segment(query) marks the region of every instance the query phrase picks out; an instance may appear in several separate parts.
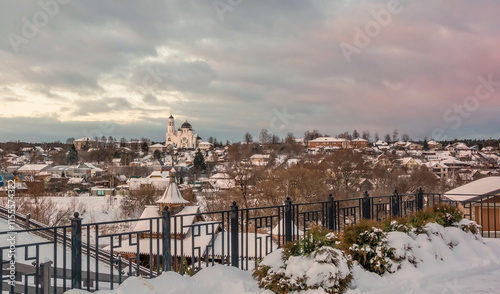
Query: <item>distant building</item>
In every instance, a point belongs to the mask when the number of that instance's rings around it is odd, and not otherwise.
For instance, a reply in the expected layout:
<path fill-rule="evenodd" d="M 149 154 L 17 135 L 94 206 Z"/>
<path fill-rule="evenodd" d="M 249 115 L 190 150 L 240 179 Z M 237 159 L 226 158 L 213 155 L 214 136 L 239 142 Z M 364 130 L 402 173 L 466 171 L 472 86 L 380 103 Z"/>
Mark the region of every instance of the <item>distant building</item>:
<path fill-rule="evenodd" d="M 349 140 L 343 138 L 325 137 L 319 137 L 315 139 L 310 141 L 309 142 L 309 148 L 316 148 L 325 147 L 336 148 L 340 149 L 349 147 Z"/>
<path fill-rule="evenodd" d="M 270 160 L 270 155 L 268 154 L 255 154 L 250 157 L 250 161 L 253 165 L 260 166 L 264 166 L 268 164 Z"/>
<path fill-rule="evenodd" d="M 202 150 L 212 150 L 214 148 L 213 144 L 212 144 L 208 142 L 201 142 L 198 144 L 198 148 Z"/>
<path fill-rule="evenodd" d="M 81 138 L 74 140 L 73 144 L 77 150 L 82 150 L 87 145 L 88 148 L 96 148 L 98 144 L 98 142 L 93 139 L 86 137 L 82 137 L 84 138 Z"/>
<path fill-rule="evenodd" d="M 351 143 L 352 147 L 357 149 L 364 148 L 368 146 L 368 141 L 365 139 L 359 138 L 357 138 L 351 141 Z"/>
<path fill-rule="evenodd" d="M 187 120 L 183 123 L 179 129 L 175 130 L 175 123 L 174 118 L 171 114 L 168 120 L 168 126 L 166 134 L 166 139 L 165 146 L 171 146 L 175 148 L 197 149 L 198 145 L 198 135 L 194 131 L 192 126 Z"/>

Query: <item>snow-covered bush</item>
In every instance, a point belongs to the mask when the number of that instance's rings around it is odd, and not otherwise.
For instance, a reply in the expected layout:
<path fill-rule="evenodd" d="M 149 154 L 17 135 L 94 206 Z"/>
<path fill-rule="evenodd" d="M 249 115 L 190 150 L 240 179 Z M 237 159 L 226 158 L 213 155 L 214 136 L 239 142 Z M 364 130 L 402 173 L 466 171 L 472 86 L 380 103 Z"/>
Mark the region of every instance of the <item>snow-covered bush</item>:
<path fill-rule="evenodd" d="M 305 237 L 295 242 L 291 242 L 284 245 L 284 254 L 287 259 L 290 256 L 295 256 L 308 255 L 320 248 L 324 246 L 336 247 L 339 242 L 339 240 L 335 234 L 324 228 L 318 226 L 312 228 L 306 233 Z"/>
<path fill-rule="evenodd" d="M 480 238 L 481 230 L 481 226 L 479 225 L 474 221 L 472 221 L 467 219 L 463 219 L 457 223 L 454 223 L 454 226 L 456 226 L 461 229 L 465 232 L 467 233 L 471 233 L 476 236 L 476 240 L 479 236 Z"/>
<path fill-rule="evenodd" d="M 296 292 L 315 289 L 321 290 L 327 293 L 342 293 L 348 286 L 352 278 L 351 269 L 350 271 L 351 264 L 343 251 L 335 248 L 337 240 L 336 236 L 328 231 L 316 228 L 308 232 L 303 239 L 287 245 L 285 250 L 280 249 L 267 256 L 256 268 L 253 274 L 257 278 L 260 287 L 278 293 L 285 293 Z"/>
<path fill-rule="evenodd" d="M 393 272 L 393 264 L 399 262 L 399 258 L 394 254 L 395 249 L 388 246 L 387 232 L 384 232 L 382 229 L 372 226 L 372 222 L 363 221 L 356 225 L 346 228 L 343 236 L 342 245 L 346 250 L 353 260 L 357 261 L 361 266 L 367 270 L 381 275 L 387 272 Z"/>

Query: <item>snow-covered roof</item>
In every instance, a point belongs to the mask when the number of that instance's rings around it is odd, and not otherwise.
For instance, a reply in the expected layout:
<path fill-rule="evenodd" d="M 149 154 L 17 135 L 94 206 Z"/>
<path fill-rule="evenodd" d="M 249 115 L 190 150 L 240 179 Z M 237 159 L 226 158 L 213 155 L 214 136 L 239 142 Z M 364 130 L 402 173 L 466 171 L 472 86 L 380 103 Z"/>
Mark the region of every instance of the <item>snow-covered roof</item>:
<path fill-rule="evenodd" d="M 269 159 L 270 157 L 270 155 L 268 154 L 255 154 L 251 156 L 250 159 Z"/>
<path fill-rule="evenodd" d="M 50 167 L 50 165 L 44 164 L 28 164 L 21 166 L 18 170 L 19 172 L 28 171 L 41 171 L 46 169 Z"/>
<path fill-rule="evenodd" d="M 315 139 L 314 139 L 308 142 L 344 142 L 347 140 L 343 138 L 325 137 L 319 137 Z"/>
<path fill-rule="evenodd" d="M 74 140 L 74 142 L 83 142 L 90 141 L 94 141 L 96 140 L 87 137 L 84 137 Z"/>
<path fill-rule="evenodd" d="M 458 201 L 462 201 L 471 200 L 481 195 L 496 195 L 500 194 L 500 177 L 496 176 L 491 176 L 493 177 L 488 177 L 477 180 L 446 192 L 444 195 L 451 200 Z"/>
<path fill-rule="evenodd" d="M 165 191 L 163 195 L 156 203 L 167 204 L 187 204 L 190 202 L 183 198 L 181 193 L 173 176 L 171 175 L 170 179 L 170 183 Z"/>
<path fill-rule="evenodd" d="M 354 142 L 369 142 L 365 139 L 361 138 L 357 138 L 352 140 Z"/>

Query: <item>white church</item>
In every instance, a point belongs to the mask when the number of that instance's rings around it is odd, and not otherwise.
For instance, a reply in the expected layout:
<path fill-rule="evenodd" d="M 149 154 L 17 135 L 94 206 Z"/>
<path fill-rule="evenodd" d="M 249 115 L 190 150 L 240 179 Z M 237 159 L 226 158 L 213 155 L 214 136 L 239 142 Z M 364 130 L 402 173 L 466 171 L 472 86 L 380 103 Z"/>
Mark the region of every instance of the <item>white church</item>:
<path fill-rule="evenodd" d="M 197 149 L 199 137 L 194 131 L 191 125 L 187 120 L 183 123 L 179 129 L 175 130 L 175 123 L 174 118 L 171 114 L 168 120 L 168 129 L 167 127 L 165 146 L 167 147 L 170 145 L 175 148 Z"/>

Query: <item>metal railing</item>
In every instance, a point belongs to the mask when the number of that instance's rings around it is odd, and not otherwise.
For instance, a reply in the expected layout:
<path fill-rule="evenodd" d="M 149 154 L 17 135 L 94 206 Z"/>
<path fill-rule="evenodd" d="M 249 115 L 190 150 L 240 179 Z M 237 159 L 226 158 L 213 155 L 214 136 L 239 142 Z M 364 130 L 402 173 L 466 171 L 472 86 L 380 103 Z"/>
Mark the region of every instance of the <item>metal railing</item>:
<path fill-rule="evenodd" d="M 82 220 L 76 212 L 70 226 L 46 227 L 40 225 L 36 227 L 0 232 L 5 239 L 15 235 L 15 255 L 10 244 L 0 247 L 0 258 L 2 262 L 3 280 L 0 284 L 0 292 L 21 293 L 61 293 L 71 288 L 92 291 L 100 289 L 112 289 L 131 276 L 155 277 L 165 271 L 176 271 L 182 274 L 193 274 L 203 268 L 218 264 L 230 265 L 249 271 L 256 262 L 285 243 L 298 239 L 313 226 L 321 226 L 337 232 L 363 219 L 382 220 L 408 216 L 417 211 L 436 204 L 445 204 L 459 207 L 466 217 L 476 221 L 483 226 L 483 235 L 487 237 L 497 237 L 497 229 L 500 225 L 500 204 L 495 195 L 456 195 L 450 199 L 441 194 L 425 193 L 420 189 L 417 193 L 400 195 L 395 191 L 392 195 L 370 197 L 367 192 L 360 198 L 337 200 L 330 194 L 325 201 L 306 203 L 295 203 L 288 197 L 283 205 L 242 209 L 234 202 L 228 210 L 213 212 L 199 212 L 196 207 L 188 207 L 175 214 L 167 209 L 161 211 L 161 216 L 148 218 L 81 224 Z M 16 265 L 12 279 L 9 267 L 13 260 Z M 18 224 L 27 223 L 22 215 L 18 215 Z"/>

